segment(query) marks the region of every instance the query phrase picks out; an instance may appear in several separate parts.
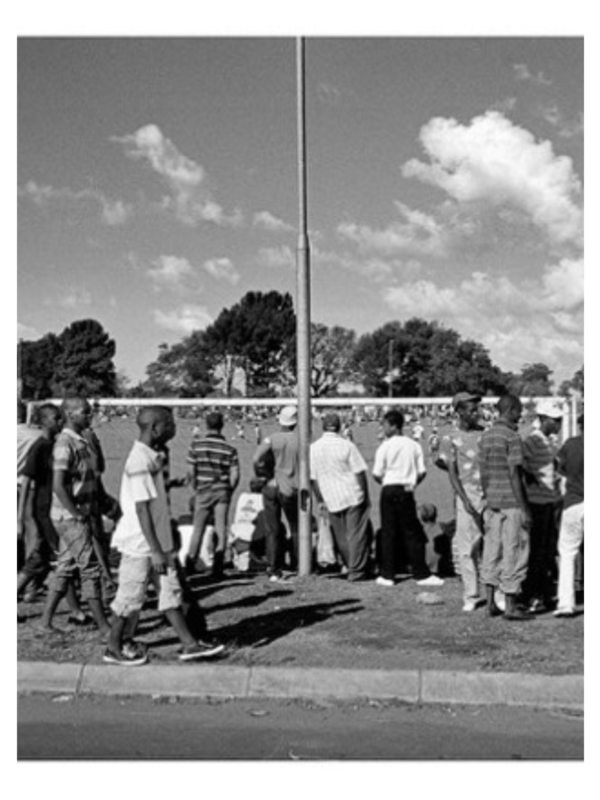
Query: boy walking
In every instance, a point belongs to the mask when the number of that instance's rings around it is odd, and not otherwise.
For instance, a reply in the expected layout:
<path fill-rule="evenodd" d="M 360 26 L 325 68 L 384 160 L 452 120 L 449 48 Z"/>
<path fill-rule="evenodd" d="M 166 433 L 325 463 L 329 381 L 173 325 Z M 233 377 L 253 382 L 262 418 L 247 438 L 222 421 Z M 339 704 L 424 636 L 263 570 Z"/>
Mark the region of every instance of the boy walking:
<path fill-rule="evenodd" d="M 487 611 L 489 616 L 495 616 L 501 613 L 494 601 L 494 592 L 498 587 L 505 593 L 506 608 L 503 618 L 516 621 L 530 619 L 530 615 L 517 606 L 517 595 L 526 576 L 529 554 L 529 531 L 531 527 L 531 514 L 526 498 L 522 474 L 523 456 L 522 442 L 517 429 L 522 412 L 522 404 L 518 397 L 508 394 L 500 398 L 498 405 L 499 418 L 482 434 L 479 444 L 479 462 L 482 488 L 485 502 L 484 519 L 485 532 L 482 567 L 482 579 L 486 587 Z"/>
<path fill-rule="evenodd" d="M 227 541 L 227 520 L 232 495 L 238 485 L 240 474 L 237 450 L 226 441 L 222 433 L 223 425 L 223 415 L 218 412 L 210 412 L 206 418 L 207 433 L 205 437 L 194 437 L 188 453 L 188 462 L 191 466 L 191 478 L 195 489 L 194 510 L 194 527 L 186 564 L 186 572 L 195 572 L 195 563 L 199 554 L 204 534 L 209 518 L 213 517 L 217 541 L 215 547 L 212 573 L 214 578 L 219 579 L 223 576 L 225 552 Z"/>
<path fill-rule="evenodd" d="M 178 565 L 163 474 L 163 456 L 159 451 L 175 434 L 175 423 L 170 409 L 156 406 L 142 409 L 138 415 L 139 438 L 134 444 L 126 461 L 121 486 L 120 502 L 123 514 L 114 533 L 113 544 L 121 553 L 117 593 L 111 606 L 113 613 L 108 644 L 102 660 L 108 663 L 125 666 L 139 666 L 147 661 L 146 650 L 132 641 L 132 635 L 146 597 L 146 588 L 152 569 L 158 574 L 159 586 L 158 606 L 174 629 L 183 646 L 179 657 L 180 661 L 190 661 L 213 656 L 224 650 L 223 645 L 215 645 L 196 640 L 190 631 L 182 608 L 183 594 L 177 571 Z"/>

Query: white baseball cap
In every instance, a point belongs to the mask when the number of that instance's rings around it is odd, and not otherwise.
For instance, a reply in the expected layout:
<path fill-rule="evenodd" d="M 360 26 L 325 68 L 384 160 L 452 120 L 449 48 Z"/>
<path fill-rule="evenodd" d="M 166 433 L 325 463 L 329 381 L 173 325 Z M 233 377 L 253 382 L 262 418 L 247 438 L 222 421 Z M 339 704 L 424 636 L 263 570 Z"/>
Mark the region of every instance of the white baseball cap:
<path fill-rule="evenodd" d="M 561 418 L 563 414 L 562 402 L 555 398 L 550 397 L 546 398 L 543 398 L 536 403 L 536 414 L 540 416 L 544 416 L 555 419 Z"/>

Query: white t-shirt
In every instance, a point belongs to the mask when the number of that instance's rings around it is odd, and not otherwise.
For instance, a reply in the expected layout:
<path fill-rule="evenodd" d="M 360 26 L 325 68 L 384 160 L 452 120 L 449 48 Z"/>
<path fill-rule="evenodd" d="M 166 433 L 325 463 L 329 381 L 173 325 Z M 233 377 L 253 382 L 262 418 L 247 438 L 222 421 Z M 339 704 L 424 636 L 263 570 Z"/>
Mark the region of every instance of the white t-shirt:
<path fill-rule="evenodd" d="M 159 454 L 140 441 L 136 441 L 126 461 L 122 478 L 120 496 L 120 503 L 123 515 L 119 520 L 112 539 L 112 545 L 121 552 L 133 556 L 150 556 L 151 549 L 142 531 L 136 508 L 137 502 L 151 502 L 151 513 L 157 537 L 165 552 L 168 548 L 164 542 L 165 537 L 171 537 L 169 511 L 162 472 L 162 460 Z"/>
<path fill-rule="evenodd" d="M 421 445 L 412 439 L 402 435 L 394 435 L 383 441 L 376 451 L 373 472 L 374 477 L 381 478 L 383 486 L 399 484 L 410 490 L 414 490 L 417 484 L 418 476 L 426 473 L 423 451 Z"/>

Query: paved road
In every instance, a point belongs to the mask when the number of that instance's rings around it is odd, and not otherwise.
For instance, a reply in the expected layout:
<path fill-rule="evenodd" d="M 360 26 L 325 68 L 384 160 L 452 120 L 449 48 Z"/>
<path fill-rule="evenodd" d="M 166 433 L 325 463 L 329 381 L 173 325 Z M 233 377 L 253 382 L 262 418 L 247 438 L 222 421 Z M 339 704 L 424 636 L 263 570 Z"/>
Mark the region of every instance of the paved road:
<path fill-rule="evenodd" d="M 33 695 L 18 697 L 18 759 L 212 759 L 324 760 L 355 759 L 583 759 L 583 715 L 575 712 L 499 707 L 414 706 L 380 702 L 340 703 L 320 703 L 293 701 L 264 701 L 174 702 L 144 698 L 121 700 L 108 697 L 82 698 Z"/>

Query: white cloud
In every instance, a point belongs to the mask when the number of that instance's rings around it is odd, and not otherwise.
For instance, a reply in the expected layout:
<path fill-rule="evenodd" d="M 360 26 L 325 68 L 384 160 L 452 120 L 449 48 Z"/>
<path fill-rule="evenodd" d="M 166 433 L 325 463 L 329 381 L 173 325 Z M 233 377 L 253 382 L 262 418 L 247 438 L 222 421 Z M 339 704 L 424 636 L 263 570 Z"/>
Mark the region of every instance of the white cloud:
<path fill-rule="evenodd" d="M 534 74 L 530 71 L 527 65 L 523 64 L 514 64 L 513 67 L 516 79 L 520 81 L 524 81 L 531 82 L 537 85 L 544 86 L 552 86 L 552 81 L 547 78 L 542 71 Z"/>
<path fill-rule="evenodd" d="M 214 278 L 218 280 L 224 280 L 228 282 L 232 285 L 236 285 L 240 281 L 240 276 L 230 259 L 224 257 L 207 260 L 203 266 L 206 272 Z"/>
<path fill-rule="evenodd" d="M 265 210 L 254 214 L 253 223 L 256 227 L 275 232 L 289 232 L 294 230 L 294 227 L 274 215 L 268 211 Z"/>
<path fill-rule="evenodd" d="M 154 309 L 154 320 L 157 325 L 168 330 L 181 334 L 187 335 L 196 330 L 202 330 L 209 326 L 213 321 L 212 317 L 204 306 L 190 304 L 186 304 L 177 309 L 174 309 L 168 312 L 164 312 L 158 309 Z"/>
<path fill-rule="evenodd" d="M 62 204 L 70 204 L 76 206 L 90 202 L 100 205 L 101 221 L 108 226 L 117 226 L 124 225 L 133 215 L 133 207 L 123 201 L 111 199 L 97 189 L 87 188 L 77 191 L 71 189 L 67 187 L 61 188 L 40 185 L 33 181 L 28 181 L 25 186 L 19 189 L 19 194 L 30 199 L 37 207 L 44 208 L 53 203 Z"/>
<path fill-rule="evenodd" d="M 48 306 L 56 306 L 69 309 L 75 308 L 81 306 L 90 306 L 92 303 L 92 295 L 87 289 L 72 288 L 67 291 L 56 298 L 47 298 L 43 301 L 43 305 Z"/>
<path fill-rule="evenodd" d="M 374 229 L 368 226 L 349 222 L 341 223 L 336 230 L 340 237 L 357 245 L 362 252 L 375 251 L 389 254 L 406 251 L 422 255 L 442 256 L 448 247 L 448 230 L 431 216 L 417 210 L 411 209 L 403 203 L 396 202 L 395 206 L 405 221 L 392 223 L 383 229 Z"/>
<path fill-rule="evenodd" d="M 415 316 L 436 320 L 481 343 L 489 349 L 493 361 L 503 368 L 518 371 L 527 361 L 539 361 L 547 364 L 557 372 L 561 370 L 567 377 L 583 364 L 583 262 L 564 259 L 557 264 L 547 266 L 538 280 L 527 279 L 517 284 L 505 276 L 494 277 L 477 271 L 456 286 L 440 287 L 431 281 L 423 280 L 387 287 L 383 293 L 385 303 L 403 318 Z"/>
<path fill-rule="evenodd" d="M 574 119 L 569 119 L 565 117 L 556 105 L 544 107 L 541 112 L 544 119 L 555 128 L 559 136 L 563 138 L 571 138 L 583 134 L 584 128 L 584 116 L 582 112 Z"/>
<path fill-rule="evenodd" d="M 258 262 L 272 268 L 294 268 L 296 263 L 296 257 L 292 250 L 289 246 L 280 246 L 282 247 L 264 248 L 260 248 L 257 255 Z"/>
<path fill-rule="evenodd" d="M 17 340 L 34 341 L 42 337 L 36 328 L 17 322 Z"/>
<path fill-rule="evenodd" d="M 162 255 L 153 262 L 154 266 L 146 271 L 156 288 L 165 287 L 173 289 L 177 289 L 181 288 L 183 280 L 195 274 L 193 268 L 187 259 L 169 255 Z"/>
<path fill-rule="evenodd" d="M 220 205 L 216 202 L 206 184 L 206 174 L 203 167 L 180 152 L 171 140 L 166 137 L 156 125 L 149 124 L 138 129 L 135 133 L 121 137 L 112 137 L 112 140 L 125 145 L 126 154 L 133 159 L 147 161 L 151 167 L 166 183 L 170 191 L 170 196 L 163 198 L 162 207 L 173 212 L 178 220 L 187 225 L 195 226 L 202 222 L 209 222 L 222 226 L 240 226 L 243 220 L 241 212 L 236 209 L 232 214 L 227 214 Z"/>
<path fill-rule="evenodd" d="M 325 251 L 315 247 L 312 251 L 312 261 L 316 267 L 325 268 L 343 269 L 366 278 L 370 281 L 380 283 L 394 279 L 410 280 L 415 278 L 421 270 L 421 263 L 415 259 L 402 260 L 393 258 L 369 257 L 354 256 L 347 253 L 339 253 L 335 251 Z"/>
<path fill-rule="evenodd" d="M 426 163 L 413 159 L 405 163 L 402 169 L 404 175 L 438 187 L 446 192 L 460 204 L 481 203 L 498 208 L 513 207 L 526 214 L 529 220 L 546 234 L 552 243 L 572 243 L 581 246 L 583 233 L 583 212 L 580 204 L 582 187 L 569 157 L 555 155 L 550 142 L 537 142 L 531 133 L 513 124 L 500 112 L 491 111 L 473 119 L 469 125 L 462 125 L 454 119 L 434 118 L 421 129 L 420 140 L 431 162 Z"/>

